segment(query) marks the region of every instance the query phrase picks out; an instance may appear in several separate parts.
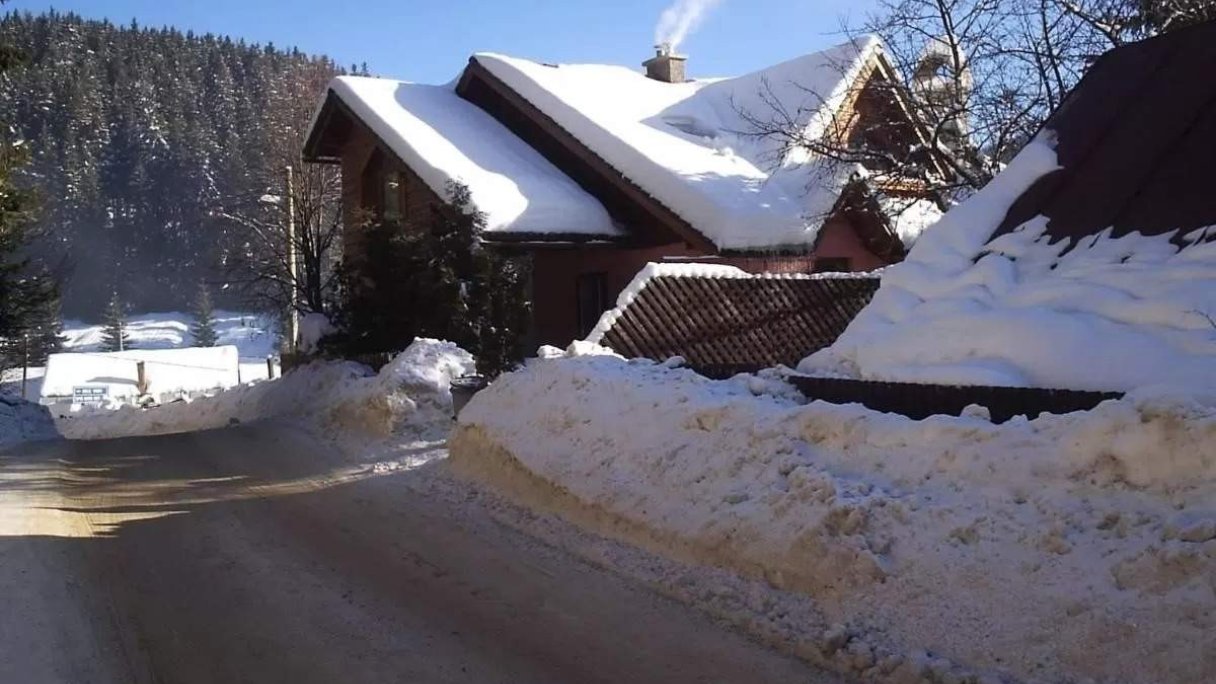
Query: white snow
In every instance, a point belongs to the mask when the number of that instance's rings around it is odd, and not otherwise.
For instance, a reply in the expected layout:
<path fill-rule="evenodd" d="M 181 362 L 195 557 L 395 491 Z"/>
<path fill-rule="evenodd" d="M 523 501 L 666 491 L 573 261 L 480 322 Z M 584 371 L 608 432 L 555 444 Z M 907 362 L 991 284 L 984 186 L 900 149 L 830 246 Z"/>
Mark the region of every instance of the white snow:
<path fill-rule="evenodd" d="M 58 435 L 50 415 L 46 408 L 39 405 L 12 397 L 0 395 L 0 449 L 32 441 L 55 439 Z"/>
<path fill-rule="evenodd" d="M 641 269 L 621 292 L 614 307 L 604 312 L 594 328 L 585 338 L 585 342 L 596 348 L 608 350 L 599 346 L 605 335 L 637 297 L 655 278 L 666 277 L 729 279 L 788 279 L 799 280 L 861 278 L 872 278 L 881 271 L 862 272 L 809 274 L 793 273 L 770 273 L 752 274 L 733 266 L 701 262 L 695 263 L 661 263 L 651 262 Z M 580 341 L 578 349 L 585 349 Z"/>
<path fill-rule="evenodd" d="M 689 371 L 604 354 L 534 360 L 523 370 L 499 378 L 465 408 L 450 448 L 457 467 L 536 508 L 557 511 L 595 531 L 694 563 L 723 567 L 811 597 L 833 628 L 801 637 L 835 667 L 873 681 L 1120 681 L 1165 684 L 1206 681 L 1216 664 L 1216 409 L 1189 398 L 1143 392 L 1087 412 L 993 425 L 979 414 L 914 421 L 853 406 L 802 403 L 772 374 L 712 382 Z M 765 611 L 783 629 L 797 631 L 801 625 L 780 620 L 779 606 Z"/>
<path fill-rule="evenodd" d="M 237 346 L 241 360 L 241 381 L 265 378 L 267 374 L 266 358 L 278 356 L 278 334 L 270 317 L 233 311 L 217 310 L 214 314 L 217 344 Z M 155 312 L 129 316 L 127 321 L 129 342 L 133 347 L 146 350 L 184 348 L 194 344 L 190 331 L 195 319 L 191 314 L 180 312 Z M 104 326 L 68 319 L 64 324 L 64 352 L 101 352 Z M 30 396 L 37 396 L 31 388 Z"/>
<path fill-rule="evenodd" d="M 631 68 L 603 65 L 549 65 L 485 52 L 474 56 L 477 61 L 628 178 L 723 249 L 750 249 L 810 245 L 845 184 L 861 167 L 826 163 L 805 153 L 783 153 L 774 143 L 753 138 L 739 111 L 763 117 L 771 113 L 764 94 L 779 102 L 813 137 L 823 130 L 862 70 L 880 49 L 877 39 L 869 38 L 805 56 L 741 77 L 672 84 L 652 80 Z"/>
<path fill-rule="evenodd" d="M 1122 390 L 1161 384 L 1196 393 L 1210 392 L 1216 368 L 1216 242 L 1204 241 L 1216 228 L 1193 232 L 1182 250 L 1170 243 L 1170 236 L 1148 237 L 1135 232 L 1115 240 L 1107 230 L 1064 253 L 1068 241 L 1049 244 L 1041 216 L 985 245 L 1015 199 L 1040 176 L 1058 167 L 1050 139 L 1033 141 L 991 184 L 947 215 L 921 238 L 905 261 L 886 270 L 878 293 L 835 344 L 803 361 L 799 369 L 811 373 L 840 373 L 862 378 L 901 381 Z"/>
<path fill-rule="evenodd" d="M 324 313 L 316 312 L 310 312 L 301 318 L 299 322 L 299 348 L 302 353 L 309 354 L 315 351 L 323 338 L 337 331 Z"/>
<path fill-rule="evenodd" d="M 537 234 L 559 233 L 604 236 L 622 235 L 601 204 L 534 150 L 483 110 L 455 94 L 454 85 L 432 86 L 368 77 L 338 76 L 328 87 L 348 106 L 440 197 L 448 198 L 448 183 L 455 180 L 468 186 L 474 206 L 486 215 L 486 231 Z"/>
<path fill-rule="evenodd" d="M 475 372 L 473 356 L 451 343 L 419 338 L 376 375 L 363 365 L 349 362 L 318 361 L 289 372 L 280 379 L 247 384 L 199 398 L 165 404 L 145 410 L 128 405 L 115 411 L 56 416 L 59 430 L 68 439 L 104 439 L 142 435 L 164 434 L 221 428 L 231 424 L 273 418 L 302 420 L 323 434 L 337 430 L 354 430 L 383 436 L 406 432 L 412 439 L 437 440 L 444 438 L 451 424 L 450 379 Z"/>
<path fill-rule="evenodd" d="M 230 388 L 240 383 L 238 350 L 235 346 L 150 350 L 134 350 L 119 352 L 56 353 L 49 356 L 41 388 L 41 403 L 72 402 L 74 387 L 105 388 L 110 407 L 131 402 L 141 395 L 138 386 L 138 363 L 144 363 L 147 394 L 162 402 L 197 393 Z"/>

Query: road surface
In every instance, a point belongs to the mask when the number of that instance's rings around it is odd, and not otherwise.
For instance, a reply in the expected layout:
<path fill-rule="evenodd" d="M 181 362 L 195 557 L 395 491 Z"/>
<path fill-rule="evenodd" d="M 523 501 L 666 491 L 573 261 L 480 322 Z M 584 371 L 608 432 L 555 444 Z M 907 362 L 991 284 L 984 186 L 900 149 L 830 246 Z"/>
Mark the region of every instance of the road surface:
<path fill-rule="evenodd" d="M 395 469 L 358 463 L 282 426 L 259 425 L 194 434 L 103 442 L 53 442 L 0 455 L 0 682 L 260 682 L 829 682 L 792 658 L 769 651 L 692 610 L 497 523 L 474 504 L 436 486 L 443 463 Z"/>

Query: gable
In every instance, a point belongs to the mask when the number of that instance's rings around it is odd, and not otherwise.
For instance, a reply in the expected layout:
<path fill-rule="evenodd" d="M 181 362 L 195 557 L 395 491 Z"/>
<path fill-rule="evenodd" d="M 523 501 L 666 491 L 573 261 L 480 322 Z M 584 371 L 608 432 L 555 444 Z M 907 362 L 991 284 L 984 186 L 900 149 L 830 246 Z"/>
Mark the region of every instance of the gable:
<path fill-rule="evenodd" d="M 473 206 L 486 217 L 486 238 L 525 239 L 536 235 L 551 239 L 617 238 L 624 234 L 601 204 L 533 149 L 481 109 L 459 97 L 449 86 L 430 86 L 364 77 L 338 77 L 331 81 L 327 95 L 314 120 L 304 150 L 306 161 L 336 162 L 356 125 L 366 128 L 382 148 L 423 181 L 439 197 L 448 200 L 451 183 L 462 183 L 469 189 Z"/>

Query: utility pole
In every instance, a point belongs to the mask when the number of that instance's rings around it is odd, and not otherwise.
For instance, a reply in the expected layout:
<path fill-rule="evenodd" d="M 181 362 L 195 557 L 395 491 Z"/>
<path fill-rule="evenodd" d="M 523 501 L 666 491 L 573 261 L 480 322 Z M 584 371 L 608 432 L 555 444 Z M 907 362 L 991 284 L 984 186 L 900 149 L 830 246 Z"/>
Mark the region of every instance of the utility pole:
<path fill-rule="evenodd" d="M 21 384 L 21 399 L 27 399 L 26 392 L 29 362 L 29 336 L 27 332 L 23 336 L 23 368 Z"/>
<path fill-rule="evenodd" d="M 286 168 L 288 252 L 289 286 L 290 290 L 289 299 L 289 339 L 288 348 L 291 353 L 295 353 L 299 329 L 297 307 L 298 302 L 297 271 L 297 253 L 295 235 L 294 194 L 293 167 L 289 165 Z"/>

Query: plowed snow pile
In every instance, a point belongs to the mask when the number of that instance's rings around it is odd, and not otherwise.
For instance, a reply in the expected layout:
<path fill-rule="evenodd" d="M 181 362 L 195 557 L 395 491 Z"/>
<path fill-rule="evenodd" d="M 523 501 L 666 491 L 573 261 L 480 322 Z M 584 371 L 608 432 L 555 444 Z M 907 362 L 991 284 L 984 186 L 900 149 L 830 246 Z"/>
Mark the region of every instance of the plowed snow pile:
<path fill-rule="evenodd" d="M 0 448 L 31 441 L 35 441 L 58 438 L 51 416 L 44 407 L 12 397 L 0 395 Z"/>
<path fill-rule="evenodd" d="M 826 663 L 874 681 L 938 682 L 1017 681 L 1209 682 L 1216 671 L 1216 409 L 1192 399 L 1141 394 L 1082 413 L 992 424 L 980 414 L 915 421 L 854 406 L 801 405 L 789 387 L 774 377 L 743 376 L 713 382 L 685 370 L 604 355 L 540 360 L 493 383 L 467 406 L 451 445 L 454 465 L 540 508 L 557 510 L 601 532 L 692 561 L 726 567 L 814 597 L 833 629 L 816 636 Z"/>
<path fill-rule="evenodd" d="M 192 401 L 180 401 L 145 410 L 130 406 L 117 410 L 77 414 L 57 420 L 60 433 L 71 439 L 100 439 L 204 430 L 223 427 L 232 423 L 279 417 L 302 418 L 323 429 L 349 429 L 383 435 L 408 431 L 412 437 L 429 440 L 442 440 L 451 425 L 450 379 L 475 372 L 472 356 L 452 343 L 419 338 L 377 374 L 361 364 L 346 362 L 316 362 L 288 373 L 280 379 L 245 385 Z"/>

